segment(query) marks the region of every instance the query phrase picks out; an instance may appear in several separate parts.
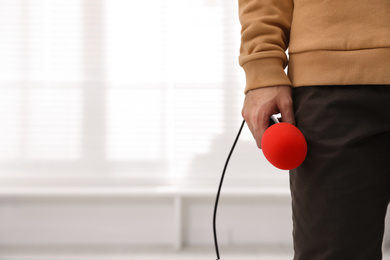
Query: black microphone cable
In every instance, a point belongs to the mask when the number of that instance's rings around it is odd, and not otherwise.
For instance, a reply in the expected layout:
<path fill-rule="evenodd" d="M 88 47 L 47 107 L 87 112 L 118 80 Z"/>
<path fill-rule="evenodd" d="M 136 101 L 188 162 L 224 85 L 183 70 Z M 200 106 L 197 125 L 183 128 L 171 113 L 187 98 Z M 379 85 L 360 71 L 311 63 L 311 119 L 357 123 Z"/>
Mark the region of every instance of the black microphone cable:
<path fill-rule="evenodd" d="M 216 216 L 220 193 L 224 178 L 228 163 L 238 140 L 242 130 L 245 123 L 244 119 L 237 135 L 227 159 L 224 167 L 219 186 L 216 198 L 214 209 L 213 221 L 214 241 L 217 258 L 217 260 L 220 260 L 217 238 L 216 229 Z M 270 126 L 279 122 L 278 118 L 274 115 L 269 118 L 269 126 Z"/>
<path fill-rule="evenodd" d="M 218 246 L 216 230 L 216 214 L 219 200 L 220 194 L 221 189 L 225 174 L 226 169 L 231 156 L 237 142 L 241 133 L 243 127 L 245 123 L 245 121 L 244 119 L 240 128 L 236 138 L 229 154 L 226 162 L 224 167 L 220 182 L 216 198 L 214 209 L 213 223 L 214 237 L 214 241 L 217 258 L 217 260 L 221 259 L 220 258 Z"/>

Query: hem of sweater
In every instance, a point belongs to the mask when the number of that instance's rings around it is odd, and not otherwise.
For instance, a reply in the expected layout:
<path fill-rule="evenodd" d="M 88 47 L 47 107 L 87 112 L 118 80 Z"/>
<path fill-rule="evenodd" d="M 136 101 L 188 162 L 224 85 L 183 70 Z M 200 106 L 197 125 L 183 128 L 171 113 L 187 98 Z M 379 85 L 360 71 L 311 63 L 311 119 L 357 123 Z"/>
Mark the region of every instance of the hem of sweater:
<path fill-rule="evenodd" d="M 292 84 L 288 78 L 284 70 L 285 66 L 283 59 L 276 57 L 268 57 L 251 61 L 246 63 L 242 66 L 245 72 L 246 78 L 246 86 L 244 91 L 245 95 L 249 90 L 265 87 L 276 86 L 284 86 L 286 85 L 292 87 Z"/>
<path fill-rule="evenodd" d="M 299 53 L 289 53 L 289 63 L 287 73 L 288 77 L 292 83 L 293 87 L 324 85 L 385 85 L 390 84 L 390 47 L 385 48 L 379 48 L 352 50 L 322 50 Z"/>

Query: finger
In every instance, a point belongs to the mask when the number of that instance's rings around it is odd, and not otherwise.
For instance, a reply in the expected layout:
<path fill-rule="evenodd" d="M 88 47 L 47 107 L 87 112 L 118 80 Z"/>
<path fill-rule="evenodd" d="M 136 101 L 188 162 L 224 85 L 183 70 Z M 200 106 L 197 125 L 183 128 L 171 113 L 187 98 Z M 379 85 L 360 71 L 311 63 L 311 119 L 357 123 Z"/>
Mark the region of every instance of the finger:
<path fill-rule="evenodd" d="M 265 113 L 260 113 L 257 119 L 256 128 L 254 129 L 255 131 L 255 137 L 258 148 L 261 149 L 261 141 L 264 134 L 264 133 L 269 126 L 269 115 Z"/>
<path fill-rule="evenodd" d="M 242 113 L 248 127 L 254 139 L 256 140 L 256 136 L 255 131 L 256 127 L 257 117 L 256 115 L 250 114 L 243 110 L 243 113 Z"/>
<path fill-rule="evenodd" d="M 293 104 L 291 100 L 292 99 L 286 99 L 279 103 L 279 109 L 282 116 L 282 121 L 288 123 L 295 125 L 295 120 L 293 108 Z"/>

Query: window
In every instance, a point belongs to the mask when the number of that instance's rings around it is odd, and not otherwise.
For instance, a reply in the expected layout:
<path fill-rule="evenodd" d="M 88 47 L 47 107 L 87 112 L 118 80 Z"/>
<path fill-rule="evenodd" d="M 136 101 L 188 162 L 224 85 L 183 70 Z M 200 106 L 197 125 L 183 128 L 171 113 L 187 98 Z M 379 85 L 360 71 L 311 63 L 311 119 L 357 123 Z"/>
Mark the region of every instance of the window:
<path fill-rule="evenodd" d="M 216 185 L 242 120 L 241 111 L 245 81 L 244 74 L 238 63 L 240 36 L 237 3 L 223 0 L 164 0 L 142 1 L 114 0 L 36 0 L 32 1 L 2 0 L 0 6 L 0 178 L 26 183 L 80 183 L 100 185 L 121 184 L 147 185 L 180 184 Z M 247 127 L 245 127 L 229 165 L 226 185 L 239 186 L 258 186 L 286 182 L 287 175 L 269 165 L 256 145 Z"/>

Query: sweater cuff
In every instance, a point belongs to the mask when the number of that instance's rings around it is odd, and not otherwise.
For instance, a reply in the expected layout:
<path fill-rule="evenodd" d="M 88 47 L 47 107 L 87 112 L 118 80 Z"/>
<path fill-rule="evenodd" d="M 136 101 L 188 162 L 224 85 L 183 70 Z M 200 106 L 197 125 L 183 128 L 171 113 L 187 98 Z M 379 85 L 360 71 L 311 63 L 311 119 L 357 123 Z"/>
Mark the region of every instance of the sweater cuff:
<path fill-rule="evenodd" d="M 243 65 L 246 77 L 246 81 L 245 94 L 250 90 L 259 88 L 264 87 L 276 86 L 285 85 L 293 86 L 290 80 L 284 71 L 284 61 L 279 58 L 265 58 L 248 62 Z"/>

